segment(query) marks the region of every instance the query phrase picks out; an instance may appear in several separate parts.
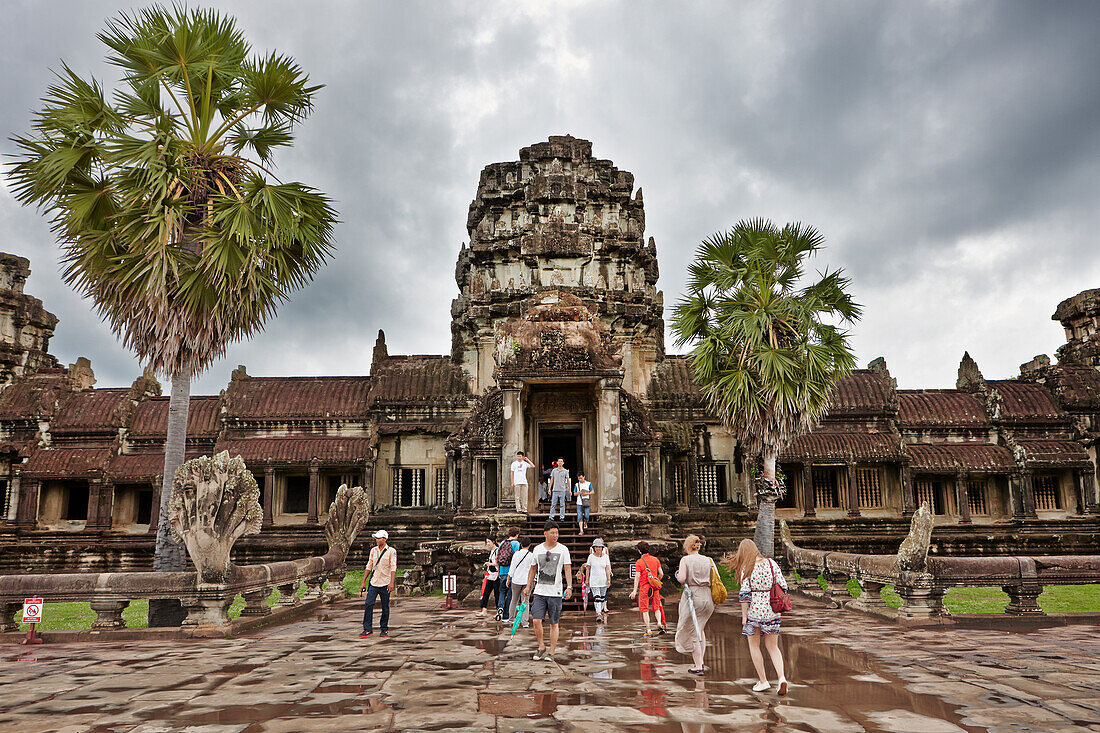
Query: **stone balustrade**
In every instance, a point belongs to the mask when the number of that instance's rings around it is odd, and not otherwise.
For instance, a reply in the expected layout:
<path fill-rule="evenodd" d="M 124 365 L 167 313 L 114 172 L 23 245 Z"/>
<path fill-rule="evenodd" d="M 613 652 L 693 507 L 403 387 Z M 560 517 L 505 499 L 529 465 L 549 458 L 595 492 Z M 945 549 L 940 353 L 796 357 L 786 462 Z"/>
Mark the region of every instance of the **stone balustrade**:
<path fill-rule="evenodd" d="M 835 607 L 844 606 L 866 611 L 890 613 L 881 595 L 884 586 L 892 586 L 902 601 L 895 616 L 905 619 L 930 619 L 950 615 L 942 601 L 949 587 L 1001 587 L 1010 598 L 1003 613 L 1019 616 L 1044 614 L 1037 600 L 1044 586 L 1100 583 L 1100 556 L 1020 556 L 952 557 L 928 556 L 933 519 L 926 504 L 914 514 L 909 533 L 896 555 L 856 554 L 807 549 L 794 545 L 786 522 L 781 522 L 781 537 L 788 565 L 801 576 L 794 588 L 800 592 L 821 598 Z M 848 581 L 854 579 L 861 588 L 860 598 L 853 599 L 848 590 Z M 819 574 L 826 581 L 824 590 L 818 583 Z"/>
<path fill-rule="evenodd" d="M 369 502 L 363 488 L 340 486 L 327 514 L 326 529 L 330 550 L 323 556 L 241 567 L 229 561 L 232 544 L 242 535 L 258 532 L 260 511 L 256 483 L 240 458 L 223 453 L 213 457 L 203 456 L 186 462 L 177 473 L 173 488 L 170 517 L 173 534 L 184 544 L 197 571 L 179 572 L 145 572 L 0 575 L 0 632 L 18 629 L 13 616 L 26 597 L 40 597 L 49 602 L 88 602 L 97 615 L 92 629 L 123 628 L 122 611 L 135 599 L 179 599 L 187 612 L 184 627 L 223 630 L 229 627 L 228 609 L 238 594 L 246 600 L 241 616 L 265 616 L 273 612 L 266 601 L 275 588 L 282 594 L 276 608 L 293 607 L 309 601 L 330 602 L 344 597 L 345 556 L 369 516 Z M 307 592 L 299 599 L 297 591 L 304 583 Z"/>

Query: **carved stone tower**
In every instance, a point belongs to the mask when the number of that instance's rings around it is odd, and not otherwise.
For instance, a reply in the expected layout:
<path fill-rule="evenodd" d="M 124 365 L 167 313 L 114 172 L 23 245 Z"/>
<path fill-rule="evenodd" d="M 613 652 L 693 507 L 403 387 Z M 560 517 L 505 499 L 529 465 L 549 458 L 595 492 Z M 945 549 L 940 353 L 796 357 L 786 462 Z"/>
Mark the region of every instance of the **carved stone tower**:
<path fill-rule="evenodd" d="M 1060 362 L 1070 362 L 1087 365 L 1100 369 L 1100 289 L 1089 289 L 1061 302 L 1051 319 L 1061 322 L 1065 330 L 1067 342 L 1056 351 Z"/>
<path fill-rule="evenodd" d="M 57 366 L 56 360 L 48 353 L 49 343 L 58 321 L 54 315 L 45 310 L 40 300 L 23 293 L 24 284 L 30 273 L 29 260 L 12 254 L 0 253 L 0 389 L 17 377 L 32 373 L 40 368 Z"/>
<path fill-rule="evenodd" d="M 643 239 L 645 220 L 641 188 L 635 194 L 633 174 L 618 169 L 609 161 L 592 158 L 592 143 L 569 136 L 553 136 L 547 141 L 521 149 L 518 161 L 486 165 L 468 215 L 469 246 L 462 246 L 455 273 L 460 295 L 452 302 L 452 357 L 468 371 L 475 394 L 496 384 L 494 348 L 503 323 L 526 315 L 552 290 L 578 297 L 593 311 L 609 334 L 611 351 L 622 358 L 623 388 L 634 393 L 644 391 L 655 363 L 663 357 L 663 297 L 656 287 L 658 272 L 655 243 Z"/>

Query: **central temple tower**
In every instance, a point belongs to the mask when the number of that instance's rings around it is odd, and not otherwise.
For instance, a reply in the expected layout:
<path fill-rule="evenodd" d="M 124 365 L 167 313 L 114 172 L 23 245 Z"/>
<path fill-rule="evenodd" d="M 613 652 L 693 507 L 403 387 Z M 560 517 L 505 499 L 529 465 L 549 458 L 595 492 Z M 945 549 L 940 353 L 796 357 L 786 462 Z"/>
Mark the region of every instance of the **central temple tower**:
<path fill-rule="evenodd" d="M 554 291 L 579 297 L 597 316 L 609 335 L 611 351 L 621 356 L 624 388 L 633 392 L 643 392 L 656 362 L 663 356 L 663 297 L 656 287 L 658 272 L 655 243 L 643 239 L 645 220 L 641 188 L 635 192 L 633 174 L 617 169 L 610 161 L 592 158 L 592 142 L 568 136 L 551 136 L 548 141 L 522 148 L 518 161 L 490 164 L 482 170 L 476 198 L 470 205 L 467 224 L 470 242 L 462 247 L 455 272 L 460 294 L 452 303 L 452 358 L 468 372 L 475 395 L 495 384 L 495 352 L 501 323 L 523 317 L 547 292 Z"/>

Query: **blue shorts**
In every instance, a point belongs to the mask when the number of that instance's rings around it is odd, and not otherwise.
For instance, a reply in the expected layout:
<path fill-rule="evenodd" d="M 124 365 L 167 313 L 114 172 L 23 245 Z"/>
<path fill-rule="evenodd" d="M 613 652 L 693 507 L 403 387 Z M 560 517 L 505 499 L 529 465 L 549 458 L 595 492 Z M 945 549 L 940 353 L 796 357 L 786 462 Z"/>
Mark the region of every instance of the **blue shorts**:
<path fill-rule="evenodd" d="M 752 636 L 756 634 L 758 629 L 760 634 L 778 634 L 780 630 L 781 617 L 777 615 L 774 619 L 761 621 L 750 619 L 743 627 L 742 634 L 746 636 Z"/>
<path fill-rule="evenodd" d="M 576 507 L 576 511 L 578 523 L 590 521 L 590 505 L 582 505 L 578 504 Z"/>
<path fill-rule="evenodd" d="M 531 618 L 541 620 L 547 620 L 550 625 L 556 625 L 559 623 L 562 611 L 562 597 L 558 596 L 547 596 L 535 594 L 531 596 Z"/>

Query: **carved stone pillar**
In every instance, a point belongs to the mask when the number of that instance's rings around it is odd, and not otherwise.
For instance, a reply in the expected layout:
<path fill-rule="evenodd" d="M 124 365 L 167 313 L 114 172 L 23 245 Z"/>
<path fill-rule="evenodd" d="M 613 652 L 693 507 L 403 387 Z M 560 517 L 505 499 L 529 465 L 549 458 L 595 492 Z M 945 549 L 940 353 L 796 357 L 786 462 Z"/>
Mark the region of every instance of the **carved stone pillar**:
<path fill-rule="evenodd" d="M 688 509 L 695 508 L 700 504 L 700 499 L 697 493 L 698 489 L 697 483 L 698 463 L 698 459 L 694 450 L 688 454 L 687 463 L 687 475 L 685 491 L 685 504 Z"/>
<path fill-rule="evenodd" d="M 857 517 L 861 516 L 859 503 L 856 466 L 853 460 L 846 463 L 846 479 L 848 498 L 848 510 L 847 515 L 850 517 Z"/>
<path fill-rule="evenodd" d="M 266 526 L 270 526 L 273 522 L 273 512 L 274 494 L 275 474 L 273 466 L 267 465 L 264 472 L 263 523 Z"/>
<path fill-rule="evenodd" d="M 606 378 L 600 379 L 597 416 L 597 438 L 599 445 L 599 468 L 597 489 L 601 498 L 600 507 L 601 511 L 610 510 L 622 512 L 624 505 L 622 491 L 622 467 L 620 437 L 620 400 L 619 391 L 621 379 Z"/>
<path fill-rule="evenodd" d="M 1030 470 L 1024 470 L 1021 475 L 1020 485 L 1023 514 L 1023 518 L 1037 518 L 1036 507 L 1033 483 L 1033 472 Z"/>
<path fill-rule="evenodd" d="M 162 479 L 159 475 L 153 478 L 151 485 L 152 493 L 152 500 L 148 533 L 154 535 L 156 534 L 159 526 L 160 500 L 160 496 L 162 485 Z"/>
<path fill-rule="evenodd" d="M 309 482 L 307 508 L 307 523 L 316 524 L 318 517 L 319 489 L 319 462 L 317 458 L 312 459 L 308 470 Z"/>
<path fill-rule="evenodd" d="M 20 490 L 21 478 L 18 472 L 13 472 L 9 485 L 8 490 L 7 516 L 0 517 L 0 519 L 15 521 L 18 507 L 18 498 L 20 494 Z"/>
<path fill-rule="evenodd" d="M 1086 509 L 1089 513 L 1096 514 L 1100 514 L 1100 502 L 1098 499 L 1096 489 L 1096 475 L 1094 470 L 1086 470 L 1081 473 L 1082 489 L 1086 498 Z"/>
<path fill-rule="evenodd" d="M 968 482 L 969 474 L 965 471 L 959 471 L 956 476 L 956 500 L 958 512 L 958 524 L 971 524 L 971 517 L 969 503 Z"/>
<path fill-rule="evenodd" d="M 659 445 L 650 448 L 646 457 L 646 480 L 644 489 L 645 495 L 642 500 L 643 506 L 661 506 L 663 502 L 661 474 L 661 458 Z"/>
<path fill-rule="evenodd" d="M 525 425 L 521 399 L 522 384 L 514 381 L 505 381 L 500 384 L 503 400 L 503 436 L 500 465 L 501 471 L 501 484 L 500 505 L 507 510 L 515 506 L 515 496 L 513 491 L 510 465 L 515 459 L 516 452 L 523 449 Z M 521 498 L 526 505 L 527 496 Z"/>
<path fill-rule="evenodd" d="M 473 508 L 473 497 L 475 484 L 474 477 L 474 461 L 472 457 L 468 452 L 464 452 L 459 460 L 461 480 L 460 495 L 460 506 L 464 509 L 469 509 Z"/>
<path fill-rule="evenodd" d="M 22 477 L 20 484 L 21 488 L 17 510 L 15 525 L 24 528 L 35 528 L 37 521 L 40 486 L 40 481 L 37 479 Z"/>
<path fill-rule="evenodd" d="M 368 497 L 371 509 L 375 507 L 375 491 L 373 479 L 374 460 L 369 460 L 361 467 L 360 478 L 360 485 L 364 490 Z"/>
<path fill-rule="evenodd" d="M 812 477 L 812 468 L 811 464 L 808 460 L 802 464 L 802 477 L 801 481 L 803 498 L 804 516 L 809 517 L 816 517 L 816 499 L 813 486 Z"/>
<path fill-rule="evenodd" d="M 97 476 L 89 479 L 89 496 L 87 520 L 85 528 L 89 530 L 106 530 L 110 528 L 113 503 L 113 484 L 101 476 Z"/>
<path fill-rule="evenodd" d="M 916 499 L 912 477 L 912 471 L 908 463 L 904 463 L 901 468 L 901 478 L 902 510 L 903 517 L 911 516 L 916 510 Z"/>

